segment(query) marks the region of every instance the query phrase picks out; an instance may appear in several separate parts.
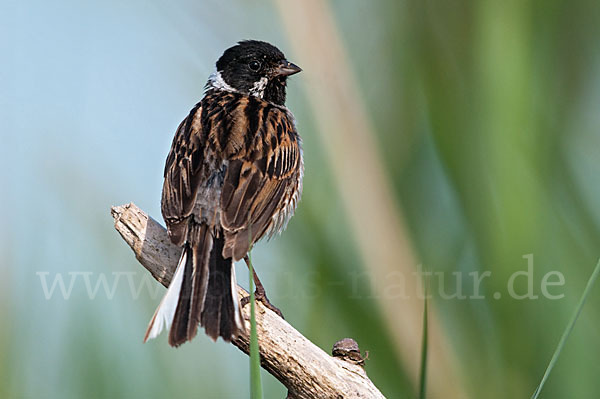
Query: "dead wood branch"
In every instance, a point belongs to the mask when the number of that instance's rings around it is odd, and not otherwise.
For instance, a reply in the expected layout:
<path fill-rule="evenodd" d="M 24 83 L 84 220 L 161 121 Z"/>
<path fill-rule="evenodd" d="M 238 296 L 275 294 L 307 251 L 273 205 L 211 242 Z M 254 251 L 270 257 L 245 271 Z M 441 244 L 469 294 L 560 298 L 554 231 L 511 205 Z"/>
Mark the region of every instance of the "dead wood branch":
<path fill-rule="evenodd" d="M 383 398 L 383 396 L 370 380 L 361 366 L 329 355 L 307 339 L 284 320 L 258 302 L 257 307 L 257 327 L 262 367 L 278 379 L 289 391 L 288 397 L 300 399 L 319 398 Z M 171 243 L 164 228 L 132 203 L 127 205 L 112 207 L 111 212 L 115 220 L 115 227 L 122 237 L 133 250 L 138 261 L 151 273 L 154 278 L 166 287 L 168 286 L 180 255 L 180 249 Z M 249 349 L 249 335 L 243 334 L 233 344 L 248 355 Z M 242 310 L 249 330 L 249 305 Z M 242 288 L 238 286 L 238 296 L 243 297 L 249 294 Z"/>

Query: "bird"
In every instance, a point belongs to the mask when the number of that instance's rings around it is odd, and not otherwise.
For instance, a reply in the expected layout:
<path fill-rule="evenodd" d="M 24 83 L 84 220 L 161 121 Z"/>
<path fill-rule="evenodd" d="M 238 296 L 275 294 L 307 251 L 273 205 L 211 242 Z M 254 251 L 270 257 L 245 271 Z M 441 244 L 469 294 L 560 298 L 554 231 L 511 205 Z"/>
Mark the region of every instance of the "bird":
<path fill-rule="evenodd" d="M 214 342 L 220 337 L 227 343 L 246 330 L 237 294 L 234 262 L 244 259 L 248 263 L 247 254 L 254 244 L 263 237 L 270 237 L 284 230 L 295 210 L 301 195 L 304 170 L 301 141 L 293 114 L 285 105 L 287 78 L 303 70 L 289 61 L 277 47 L 264 41 L 244 40 L 225 50 L 216 63 L 216 71 L 208 78 L 201 101 L 197 103 L 178 127 L 166 160 L 162 193 L 161 210 L 170 240 L 181 249 L 181 255 L 169 287 L 151 319 L 143 342 L 158 336 L 164 328 L 169 328 L 168 343 L 174 348 L 194 338 L 200 325 Z M 278 312 L 269 302 L 263 287 L 255 272 L 256 298 Z"/>

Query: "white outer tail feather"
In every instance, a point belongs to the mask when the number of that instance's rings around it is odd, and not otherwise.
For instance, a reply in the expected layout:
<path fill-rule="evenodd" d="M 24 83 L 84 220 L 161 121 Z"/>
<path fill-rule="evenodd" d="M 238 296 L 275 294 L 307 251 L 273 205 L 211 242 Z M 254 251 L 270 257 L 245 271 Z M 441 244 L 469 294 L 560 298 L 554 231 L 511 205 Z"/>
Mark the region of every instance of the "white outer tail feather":
<path fill-rule="evenodd" d="M 177 267 L 167 291 L 156 310 L 150 322 L 143 341 L 144 343 L 149 339 L 154 339 L 161 333 L 164 328 L 170 328 L 174 317 L 178 302 L 183 280 L 184 271 L 187 259 L 187 250 L 184 248 Z"/>
<path fill-rule="evenodd" d="M 232 297 L 234 304 L 234 317 L 235 323 L 239 331 L 245 331 L 245 324 L 244 324 L 237 292 L 237 282 L 235 270 L 235 264 L 236 263 L 232 262 L 231 267 L 231 287 Z"/>

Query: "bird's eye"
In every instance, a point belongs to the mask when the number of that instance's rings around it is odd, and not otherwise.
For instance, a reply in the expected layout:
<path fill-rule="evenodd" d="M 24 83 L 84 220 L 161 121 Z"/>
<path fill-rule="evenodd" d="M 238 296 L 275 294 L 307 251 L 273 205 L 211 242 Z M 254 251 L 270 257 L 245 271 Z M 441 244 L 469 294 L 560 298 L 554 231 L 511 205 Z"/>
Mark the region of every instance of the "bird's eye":
<path fill-rule="evenodd" d="M 260 69 L 261 65 L 261 63 L 260 62 L 256 60 L 253 60 L 248 64 L 250 69 L 254 71 L 258 71 Z"/>

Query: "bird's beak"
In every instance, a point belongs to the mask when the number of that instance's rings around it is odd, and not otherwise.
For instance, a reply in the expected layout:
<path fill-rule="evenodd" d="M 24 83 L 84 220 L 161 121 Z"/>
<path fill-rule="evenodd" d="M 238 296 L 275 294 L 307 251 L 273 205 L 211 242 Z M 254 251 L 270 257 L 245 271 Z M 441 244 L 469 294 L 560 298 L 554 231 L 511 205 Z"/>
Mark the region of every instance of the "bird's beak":
<path fill-rule="evenodd" d="M 275 76 L 289 76 L 297 73 L 302 71 L 302 69 L 296 65 L 286 60 L 283 60 L 278 66 L 275 70 L 274 73 Z"/>

